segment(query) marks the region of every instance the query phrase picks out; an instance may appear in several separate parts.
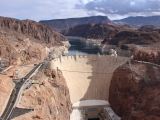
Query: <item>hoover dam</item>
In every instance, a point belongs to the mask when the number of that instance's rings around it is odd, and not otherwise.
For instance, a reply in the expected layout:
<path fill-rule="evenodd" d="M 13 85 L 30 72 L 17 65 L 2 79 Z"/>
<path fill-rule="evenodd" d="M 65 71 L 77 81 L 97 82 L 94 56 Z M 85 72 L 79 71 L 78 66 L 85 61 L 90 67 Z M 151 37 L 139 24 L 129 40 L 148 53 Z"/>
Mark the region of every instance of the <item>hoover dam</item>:
<path fill-rule="evenodd" d="M 81 112 L 77 112 L 81 114 L 82 110 L 84 110 L 85 115 L 87 114 L 89 118 L 97 118 L 98 114 L 102 111 L 105 106 L 110 106 L 108 102 L 109 94 L 109 88 L 113 73 L 116 69 L 117 68 L 127 62 L 130 59 L 123 57 L 119 57 L 107 55 L 99 55 L 101 54 L 93 55 L 77 55 L 73 56 L 67 56 L 56 58 L 49 63 L 49 69 L 55 70 L 59 69 L 61 70 L 69 88 L 71 103 L 72 101 L 73 113 L 75 108 L 77 110 L 79 109 Z M 89 115 L 89 111 L 93 112 L 97 111 L 98 112 L 93 114 L 93 113 Z M 74 120 L 76 120 L 76 117 L 73 117 Z M 89 120 L 85 118 L 84 118 L 85 120 Z"/>

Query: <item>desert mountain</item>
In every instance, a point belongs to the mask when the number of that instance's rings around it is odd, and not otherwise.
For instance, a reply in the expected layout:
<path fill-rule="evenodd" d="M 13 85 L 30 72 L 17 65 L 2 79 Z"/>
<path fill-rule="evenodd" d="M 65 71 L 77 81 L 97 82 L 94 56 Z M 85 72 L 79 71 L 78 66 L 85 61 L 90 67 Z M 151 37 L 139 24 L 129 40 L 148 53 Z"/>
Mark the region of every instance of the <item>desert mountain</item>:
<path fill-rule="evenodd" d="M 111 25 L 103 23 L 96 24 L 92 23 L 88 23 L 90 24 L 84 24 L 75 26 L 70 28 L 66 30 L 63 30 L 61 33 L 66 36 L 75 36 L 82 37 L 88 39 L 103 39 L 107 36 L 113 31 L 120 31 L 125 28 L 130 29 L 128 26 L 123 27 L 122 25 L 121 27 L 119 26 Z"/>
<path fill-rule="evenodd" d="M 0 18 L 0 58 L 10 59 L 10 64 L 20 64 L 31 63 L 35 61 L 38 62 L 42 61 L 45 57 L 46 59 L 47 54 L 50 49 L 51 48 L 57 46 L 64 46 L 62 42 L 65 41 L 67 41 L 66 37 L 54 31 L 48 26 L 34 21 L 28 20 L 20 20 L 11 18 L 1 17 Z"/>
<path fill-rule="evenodd" d="M 120 25 L 128 24 L 132 26 L 132 27 L 139 28 L 142 26 L 149 25 L 154 25 L 156 27 L 160 27 L 160 22 L 159 24 L 160 18 L 160 16 L 150 16 L 148 17 L 138 16 L 136 17 L 130 17 L 119 20 L 114 20 L 114 22 Z"/>
<path fill-rule="evenodd" d="M 160 43 L 160 38 L 159 33 L 158 33 L 155 31 L 122 31 L 117 33 L 116 34 L 114 30 L 110 35 L 105 38 L 103 42 L 102 40 L 102 44 L 109 45 L 114 45 L 122 49 L 129 50 L 131 50 L 138 47 L 143 46 L 147 46 L 156 45 L 154 44 L 159 45 Z"/>
<path fill-rule="evenodd" d="M 61 45 L 63 44 L 59 41 L 67 41 L 67 39 L 62 35 L 54 31 L 48 26 L 31 20 L 20 20 L 11 18 L 1 17 L 0 18 L 0 29 L 4 29 L 12 32 L 17 32 L 21 34 L 29 36 L 36 39 L 40 41 L 42 41 L 48 44 L 49 43 L 53 45 Z"/>
<path fill-rule="evenodd" d="M 59 31 L 70 28 L 71 27 L 81 24 L 96 23 L 104 23 L 113 24 L 113 22 L 106 16 L 91 16 L 93 17 L 88 17 L 76 18 L 62 19 L 44 20 L 38 21 L 41 23 L 45 24 L 49 26 L 54 30 Z"/>

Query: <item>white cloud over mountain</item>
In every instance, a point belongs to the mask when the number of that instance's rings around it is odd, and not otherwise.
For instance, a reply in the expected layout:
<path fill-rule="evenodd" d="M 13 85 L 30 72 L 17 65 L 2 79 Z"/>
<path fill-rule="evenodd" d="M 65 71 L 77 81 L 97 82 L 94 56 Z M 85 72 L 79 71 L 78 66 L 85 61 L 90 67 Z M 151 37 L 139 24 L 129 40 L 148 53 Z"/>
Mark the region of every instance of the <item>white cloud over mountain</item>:
<path fill-rule="evenodd" d="M 142 15 L 147 16 L 156 15 L 160 15 L 160 0 L 64 0 L 13 0 L 4 0 L 6 1 L 1 1 L 0 6 L 0 16 L 13 17 L 13 18 L 24 19 L 30 19 L 38 21 L 38 20 L 49 19 L 57 19 L 64 18 L 79 17 L 97 15 L 105 15 L 110 17 L 108 18 L 115 19 L 130 16 Z"/>

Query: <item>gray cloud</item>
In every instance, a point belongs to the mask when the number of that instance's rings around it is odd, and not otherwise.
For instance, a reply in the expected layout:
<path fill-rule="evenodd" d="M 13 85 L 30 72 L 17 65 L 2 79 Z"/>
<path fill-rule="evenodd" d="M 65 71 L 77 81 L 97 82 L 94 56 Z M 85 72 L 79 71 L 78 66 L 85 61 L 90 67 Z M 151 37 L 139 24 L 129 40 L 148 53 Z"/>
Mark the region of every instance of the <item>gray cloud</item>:
<path fill-rule="evenodd" d="M 110 19 L 125 18 L 123 17 L 131 16 L 144 15 L 148 16 L 155 15 L 160 15 L 160 0 L 2 0 L 0 4 L 0 16 L 11 17 L 21 19 L 30 19 L 38 21 L 40 20 L 49 19 L 58 19 L 65 18 L 80 17 L 98 15 L 104 15 L 109 16 Z"/>
<path fill-rule="evenodd" d="M 122 16 L 127 15 L 127 16 L 131 14 L 135 14 L 135 13 L 139 15 L 150 15 L 159 14 L 160 10 L 160 0 L 93 0 L 95 1 L 91 1 L 85 4 L 81 3 L 75 5 L 75 8 L 80 9 L 84 9 L 88 11 L 94 11 L 108 15 L 120 15 Z"/>

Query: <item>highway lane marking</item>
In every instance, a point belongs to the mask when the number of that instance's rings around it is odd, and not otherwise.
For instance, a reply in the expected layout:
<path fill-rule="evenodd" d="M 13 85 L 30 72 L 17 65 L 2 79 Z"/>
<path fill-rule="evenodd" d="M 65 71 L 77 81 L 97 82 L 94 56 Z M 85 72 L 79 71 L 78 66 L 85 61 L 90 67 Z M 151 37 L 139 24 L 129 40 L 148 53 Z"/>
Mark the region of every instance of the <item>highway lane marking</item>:
<path fill-rule="evenodd" d="M 11 101 L 6 113 L 2 119 L 3 120 L 7 114 L 9 109 L 10 108 L 15 97 L 16 91 L 17 89 L 20 84 L 21 83 L 19 83 L 14 91 Z"/>
<path fill-rule="evenodd" d="M 22 83 L 22 81 L 17 86 L 16 89 L 14 89 L 13 97 L 11 94 L 12 98 L 11 98 L 11 101 L 6 113 L 5 113 L 4 117 L 2 118 L 2 120 L 5 118 L 6 115 L 7 115 L 8 111 L 12 104 L 13 100 L 14 100 L 16 94 L 16 91 L 18 87 Z M 26 77 L 28 78 L 39 67 L 39 65 L 37 67 L 31 70 L 31 72 L 24 77 L 24 80 Z M 27 76 L 28 76 L 28 77 Z"/>

